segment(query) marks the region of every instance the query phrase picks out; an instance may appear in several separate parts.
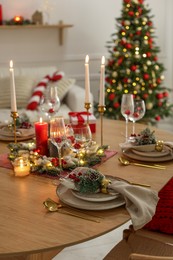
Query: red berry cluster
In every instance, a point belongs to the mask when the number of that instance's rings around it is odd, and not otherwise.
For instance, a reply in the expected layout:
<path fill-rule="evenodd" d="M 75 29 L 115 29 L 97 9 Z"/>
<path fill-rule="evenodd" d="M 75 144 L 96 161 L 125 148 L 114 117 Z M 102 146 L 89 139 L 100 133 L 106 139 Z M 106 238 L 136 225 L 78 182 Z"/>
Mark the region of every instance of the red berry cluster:
<path fill-rule="evenodd" d="M 24 129 L 28 129 L 32 127 L 32 125 L 28 122 L 22 122 L 20 126 L 20 128 Z"/>
<path fill-rule="evenodd" d="M 68 177 L 71 179 L 75 182 L 79 182 L 80 180 L 80 176 L 83 174 L 80 172 L 76 174 L 74 173 L 70 173 Z"/>
<path fill-rule="evenodd" d="M 59 165 L 59 158 L 55 157 L 51 159 L 51 161 L 54 167 L 58 167 Z M 62 162 L 62 165 L 68 164 L 67 163 L 63 158 L 61 162 Z"/>

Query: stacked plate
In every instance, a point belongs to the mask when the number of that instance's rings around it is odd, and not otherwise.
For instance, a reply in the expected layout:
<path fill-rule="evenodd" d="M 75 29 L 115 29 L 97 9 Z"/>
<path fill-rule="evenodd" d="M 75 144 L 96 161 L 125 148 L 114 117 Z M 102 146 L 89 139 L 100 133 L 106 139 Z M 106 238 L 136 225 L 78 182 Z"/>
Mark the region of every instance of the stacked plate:
<path fill-rule="evenodd" d="M 161 151 L 160 152 L 155 150 L 155 145 L 149 145 L 133 146 L 133 145 L 129 147 L 125 147 L 121 146 L 123 153 L 123 154 L 131 159 L 132 159 L 149 162 L 161 162 L 168 161 L 173 159 L 173 153 L 172 149 L 171 149 L 165 145 L 164 146 L 163 150 Z"/>
<path fill-rule="evenodd" d="M 64 186 L 65 185 L 60 184 L 57 188 L 56 192 L 61 201 L 66 204 L 73 207 L 81 209 L 90 210 L 103 210 L 115 208 L 121 206 L 125 204 L 125 202 L 121 195 L 119 193 L 109 194 L 100 193 L 88 194 L 84 194 L 77 191 L 75 191 Z"/>
<path fill-rule="evenodd" d="M 17 140 L 22 141 L 26 140 L 31 139 L 35 136 L 35 131 L 34 127 L 32 127 L 28 129 L 17 129 L 16 134 Z M 1 126 L 0 124 L 0 140 L 5 141 L 13 141 L 14 139 L 14 134 L 13 129 L 9 128 L 8 125 L 6 125 L 2 124 Z"/>

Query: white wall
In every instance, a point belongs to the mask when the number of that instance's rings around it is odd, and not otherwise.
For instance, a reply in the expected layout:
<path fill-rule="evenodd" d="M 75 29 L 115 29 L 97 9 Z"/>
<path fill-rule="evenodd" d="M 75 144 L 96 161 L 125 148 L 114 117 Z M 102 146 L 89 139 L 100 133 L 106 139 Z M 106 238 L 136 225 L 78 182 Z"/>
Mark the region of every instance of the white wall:
<path fill-rule="evenodd" d="M 85 1 L 77 0 L 49 0 L 49 18 L 44 11 L 44 21 L 50 24 L 55 24 L 62 20 L 66 23 L 75 25 L 73 27 L 65 30 L 64 37 L 64 46 L 59 46 L 58 37 L 58 31 L 55 29 L 27 29 L 23 28 L 19 30 L 0 30 L 0 66 L 7 66 L 10 59 L 14 60 L 15 66 L 25 66 L 30 64 L 41 65 L 56 65 L 62 69 L 70 76 L 76 78 L 79 85 L 84 86 L 84 63 L 85 55 L 89 53 L 90 59 L 90 67 L 91 89 L 97 101 L 98 96 L 100 63 L 102 55 L 109 56 L 106 46 L 106 42 L 111 39 L 110 35 L 116 31 L 116 18 L 121 16 L 122 0 L 89 0 Z M 165 77 L 165 85 L 172 88 L 173 84 L 172 69 L 173 51 L 172 53 L 173 30 L 172 26 L 173 22 L 172 14 L 173 6 L 173 0 L 145 0 L 149 5 L 151 12 L 154 16 L 153 21 L 156 28 L 155 34 L 158 38 L 156 40 L 158 46 L 160 46 L 161 52 L 159 55 L 160 62 L 163 62 L 166 68 Z M 3 8 L 4 19 L 10 19 L 16 15 L 22 15 L 25 19 L 30 17 L 36 10 L 43 11 L 45 1 L 41 0 L 29 0 L 25 1 L 19 0 L 0 0 Z"/>

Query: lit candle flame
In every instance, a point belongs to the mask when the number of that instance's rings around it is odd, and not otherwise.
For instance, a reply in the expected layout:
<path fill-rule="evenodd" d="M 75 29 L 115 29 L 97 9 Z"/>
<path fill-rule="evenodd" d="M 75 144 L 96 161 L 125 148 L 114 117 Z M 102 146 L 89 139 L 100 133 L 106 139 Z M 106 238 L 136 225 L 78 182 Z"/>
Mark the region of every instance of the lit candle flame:
<path fill-rule="evenodd" d="M 105 63 L 105 58 L 106 57 L 102 56 L 101 64 L 104 65 Z"/>
<path fill-rule="evenodd" d="M 89 62 L 89 55 L 86 55 L 85 62 L 87 65 Z"/>
<path fill-rule="evenodd" d="M 10 60 L 10 68 L 13 68 L 13 62 L 14 61 Z"/>

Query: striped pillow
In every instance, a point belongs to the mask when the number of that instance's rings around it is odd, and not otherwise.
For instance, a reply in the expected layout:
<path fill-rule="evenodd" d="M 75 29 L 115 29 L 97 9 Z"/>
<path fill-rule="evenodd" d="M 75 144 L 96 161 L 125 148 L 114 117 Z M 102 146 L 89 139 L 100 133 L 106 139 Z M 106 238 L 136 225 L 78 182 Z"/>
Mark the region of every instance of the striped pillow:
<path fill-rule="evenodd" d="M 32 91 L 33 88 L 36 82 L 32 76 L 15 76 L 15 85 L 16 93 L 17 107 L 20 108 L 24 108 L 26 105 L 31 95 Z M 1 91 L 0 100 L 0 108 L 9 108 L 11 107 L 11 103 L 10 84 L 10 79 L 9 77 L 5 77 L 0 79 L 0 93 Z"/>
<path fill-rule="evenodd" d="M 47 75 L 39 81 L 35 87 L 34 88 L 31 96 L 28 102 L 26 109 L 29 110 L 37 110 L 40 103 L 41 99 L 44 94 L 47 87 L 49 83 L 53 82 L 57 82 L 64 78 L 65 73 L 61 71 L 57 71 L 52 74 L 54 75 Z"/>
<path fill-rule="evenodd" d="M 64 99 L 69 90 L 75 83 L 75 79 L 72 79 L 64 78 L 62 79 L 61 80 L 57 82 L 53 82 L 53 83 L 51 82 L 47 84 L 50 86 L 57 86 L 58 88 L 58 94 L 61 102 Z"/>

